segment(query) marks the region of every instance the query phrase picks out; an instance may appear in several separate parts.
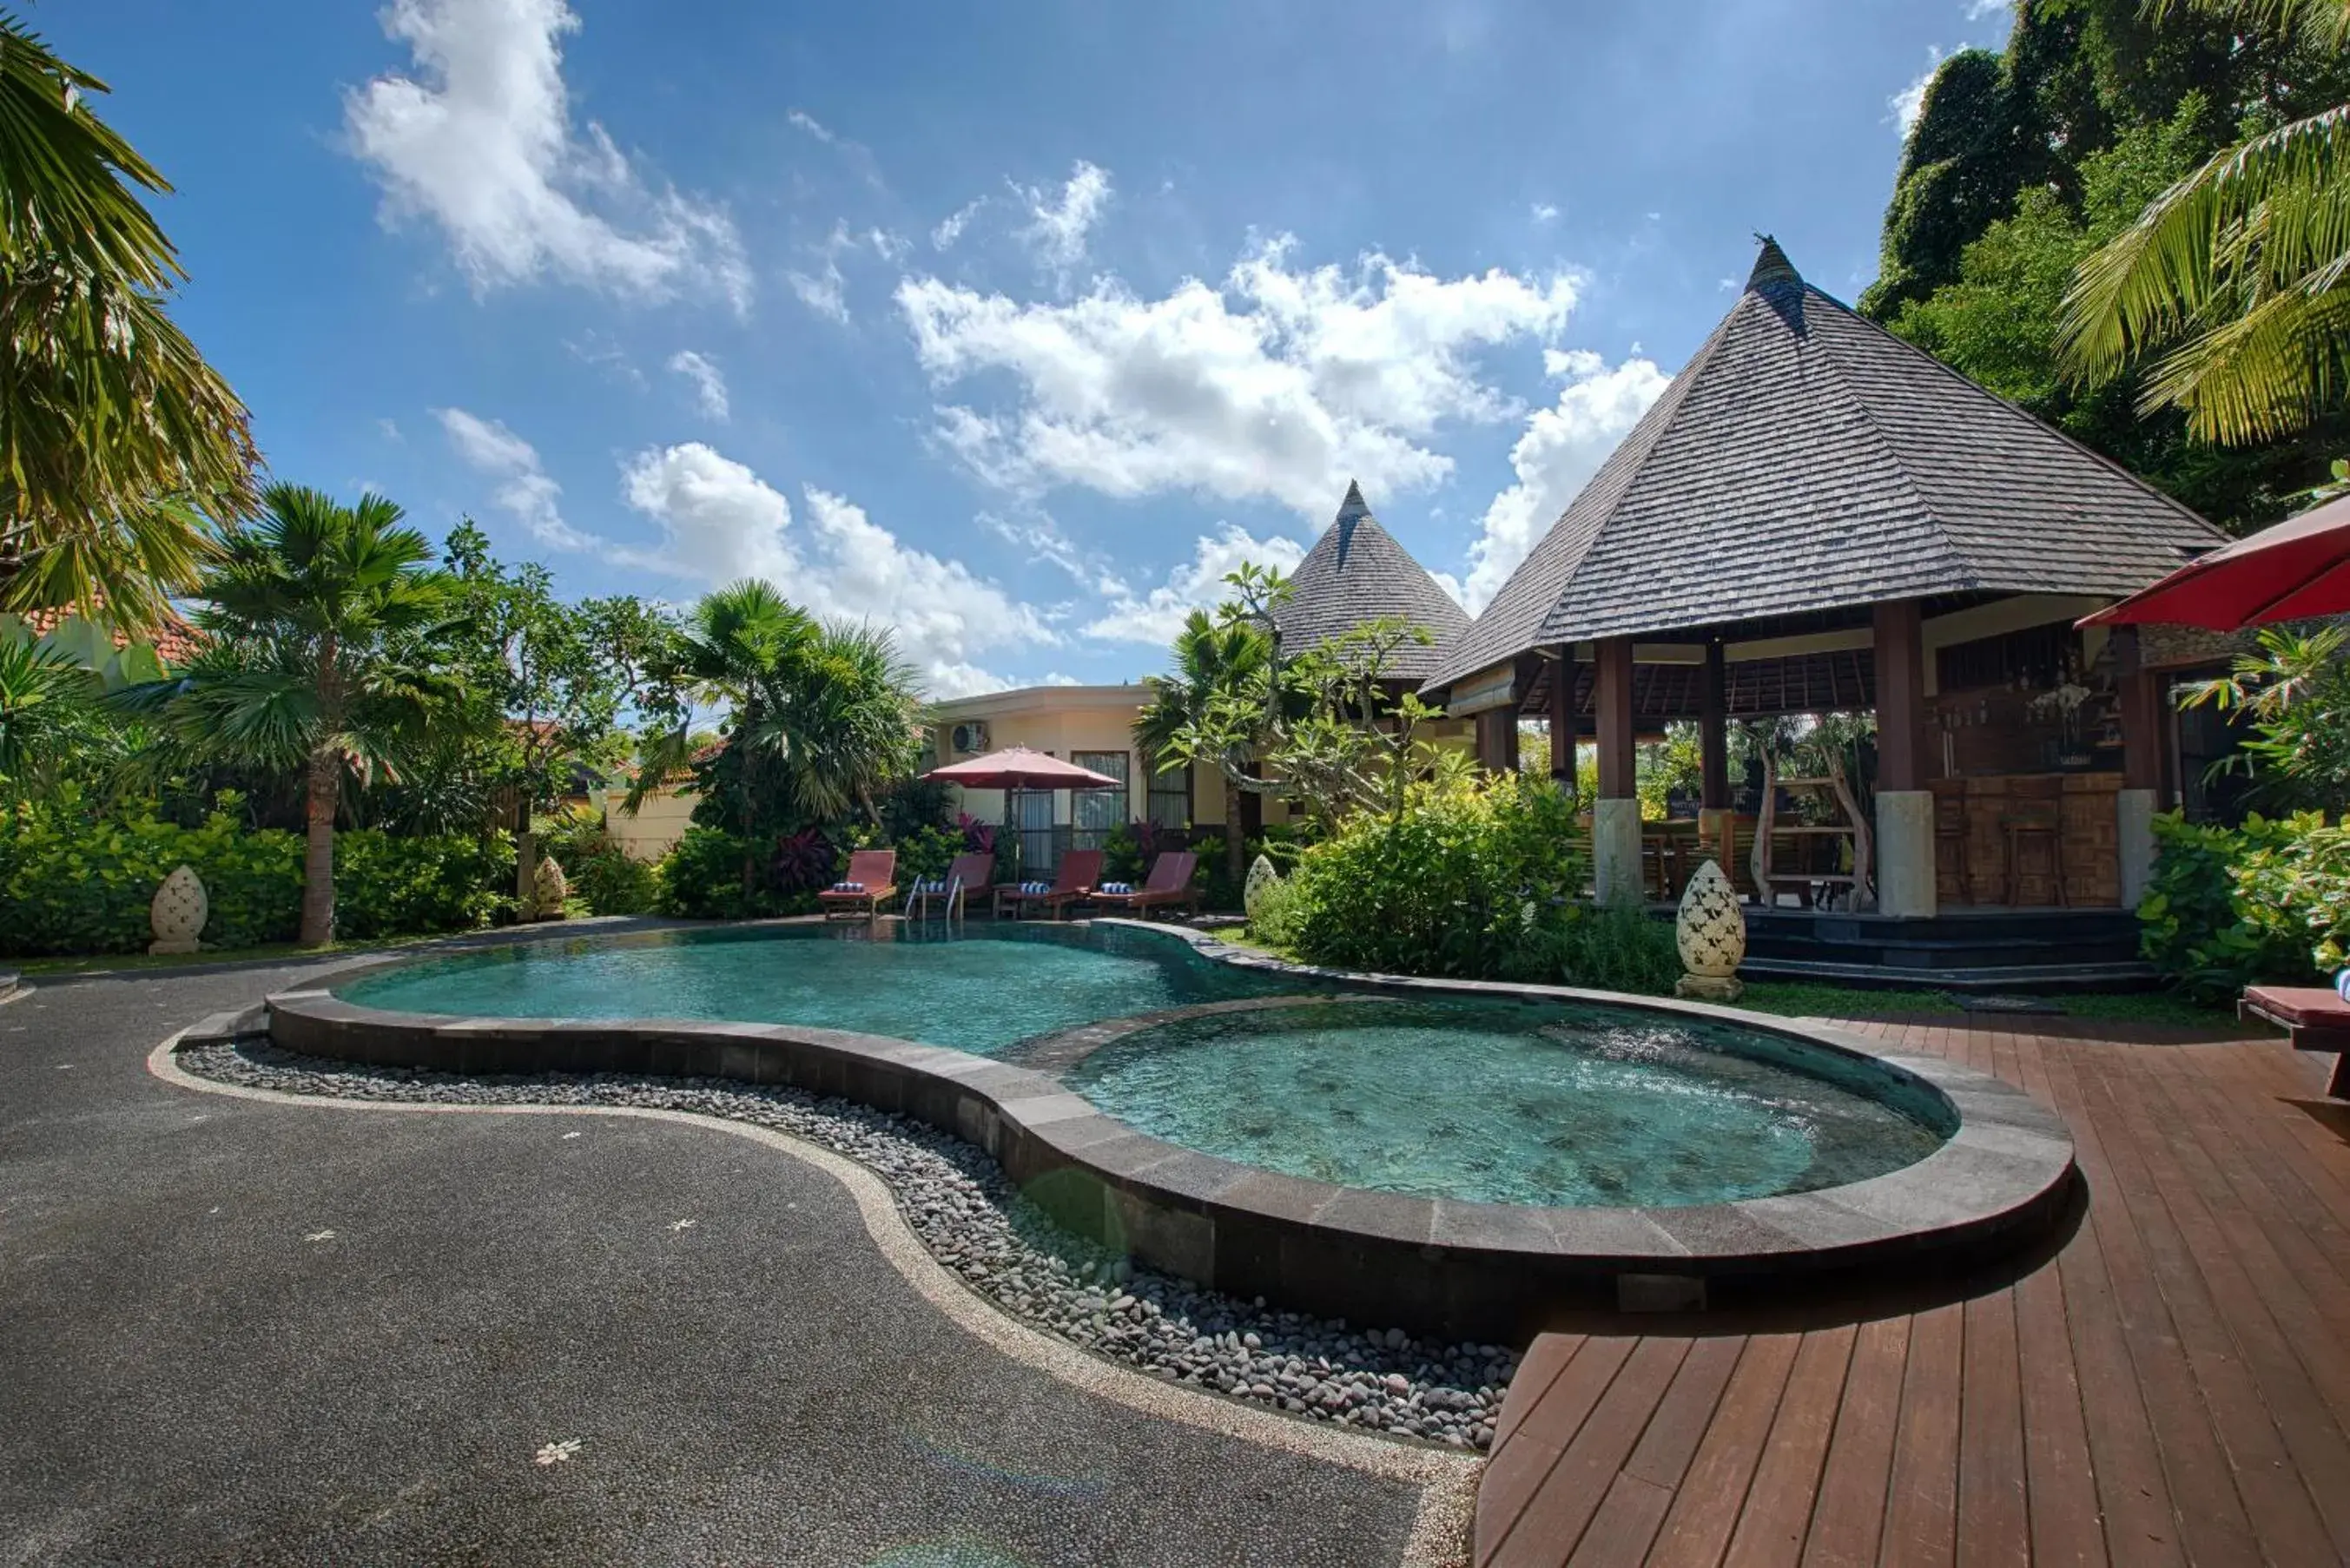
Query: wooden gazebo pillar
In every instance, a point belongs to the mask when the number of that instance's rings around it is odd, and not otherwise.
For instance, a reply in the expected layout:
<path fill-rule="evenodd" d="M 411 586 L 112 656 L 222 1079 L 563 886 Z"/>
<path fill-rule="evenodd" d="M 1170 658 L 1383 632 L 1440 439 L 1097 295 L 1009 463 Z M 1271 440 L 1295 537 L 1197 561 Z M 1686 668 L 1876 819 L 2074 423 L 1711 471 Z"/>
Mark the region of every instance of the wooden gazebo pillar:
<path fill-rule="evenodd" d="M 1635 790 L 1636 764 L 1632 640 L 1628 636 L 1601 639 L 1596 645 L 1595 695 L 1597 736 L 1598 791 L 1593 805 L 1595 890 L 1601 902 L 1638 902 L 1642 897 L 1639 807 Z"/>
<path fill-rule="evenodd" d="M 1724 645 L 1717 639 L 1707 643 L 1700 698 L 1700 794 L 1698 835 L 1701 851 L 1711 850 L 1721 871 L 1730 875 L 1734 848 L 1728 771 L 1727 740 L 1728 703 Z"/>
<path fill-rule="evenodd" d="M 1923 754 L 1925 725 L 1921 606 L 1914 599 L 1876 605 L 1873 633 L 1877 720 L 1875 864 L 1878 912 L 1908 918 L 1932 918 L 1938 912 L 1934 797 L 1926 783 Z"/>
<path fill-rule="evenodd" d="M 2123 757 L 2121 786 L 2116 796 L 2119 892 L 2122 907 L 2134 909 L 2147 891 L 2156 854 L 2151 822 L 2158 807 L 2162 778 L 2163 700 L 2160 677 L 2144 668 L 2138 628 L 2126 625 L 2113 628 L 2111 644 L 2116 678 Z"/>
<path fill-rule="evenodd" d="M 1548 696 L 1548 719 L 1550 737 L 1550 773 L 1570 796 L 1576 794 L 1575 687 L 1576 669 L 1572 645 L 1563 645 L 1554 649 Z"/>

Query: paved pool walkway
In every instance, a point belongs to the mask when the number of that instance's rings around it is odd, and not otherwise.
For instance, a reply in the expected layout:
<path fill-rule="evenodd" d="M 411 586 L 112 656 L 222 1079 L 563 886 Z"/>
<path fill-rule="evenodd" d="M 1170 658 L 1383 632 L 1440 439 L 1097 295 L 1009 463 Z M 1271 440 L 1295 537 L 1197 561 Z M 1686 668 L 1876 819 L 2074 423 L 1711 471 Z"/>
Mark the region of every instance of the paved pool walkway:
<path fill-rule="evenodd" d="M 2350 1106 L 2323 1096 L 2328 1057 L 2297 1056 L 2276 1041 L 2016 1018 L 2005 1029 L 1852 1025 L 1997 1074 L 2053 1103 L 2073 1126 L 2088 1195 L 2076 1229 L 2043 1256 L 1951 1292 L 1852 1311 L 1674 1324 L 1634 1334 L 1617 1322 L 1568 1325 L 1537 1341 L 1513 1386 L 1478 1505 L 1477 1563 L 1496 1565 L 1732 1564 L 2325 1564 L 2350 1561 Z"/>
<path fill-rule="evenodd" d="M 1445 1560 L 1444 1498 L 1466 1501 L 1467 1463 L 1170 1389 L 1012 1325 L 910 1251 L 876 1183 L 707 1125 L 600 1115 L 412 1114 L 226 1096 L 165 1082 L 149 1072 L 150 1051 L 174 1030 L 287 982 L 291 969 L 75 981 L 0 1006 L 0 1563 L 865 1563 L 899 1568 L 1263 1563 L 1284 1568 Z"/>

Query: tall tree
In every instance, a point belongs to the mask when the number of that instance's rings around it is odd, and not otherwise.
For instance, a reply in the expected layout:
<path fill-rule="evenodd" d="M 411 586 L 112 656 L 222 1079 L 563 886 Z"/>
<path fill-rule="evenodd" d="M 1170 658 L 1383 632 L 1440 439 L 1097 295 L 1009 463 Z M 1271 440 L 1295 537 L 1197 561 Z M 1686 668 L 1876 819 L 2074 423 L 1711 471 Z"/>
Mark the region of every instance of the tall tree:
<path fill-rule="evenodd" d="M 277 483 L 263 492 L 260 519 L 224 538 L 220 559 L 202 580 L 196 624 L 206 636 L 201 650 L 183 672 L 121 693 L 123 706 L 155 713 L 188 755 L 304 770 L 307 839 L 300 940 L 306 946 L 330 942 L 334 928 L 334 836 L 346 774 L 362 782 L 396 768 L 427 746 L 433 723 L 464 725 L 474 711 L 462 682 L 442 664 L 454 601 L 452 576 L 432 566 L 433 550 L 422 533 L 401 524 L 401 508 L 372 493 L 348 506 L 317 490 Z"/>
<path fill-rule="evenodd" d="M 1273 650 L 1271 639 L 1257 625 L 1194 609 L 1173 643 L 1170 673 L 1144 679 L 1149 700 L 1131 727 L 1137 745 L 1148 758 L 1178 760 L 1188 766 L 1202 763 L 1216 768 L 1223 788 L 1223 838 L 1227 871 L 1236 888 L 1245 875 L 1245 846 L 1242 822 L 1243 774 L 1257 759 L 1250 741 L 1265 709 Z"/>
<path fill-rule="evenodd" d="M 193 586 L 209 547 L 204 518 L 233 519 L 251 508 L 255 457 L 244 407 L 168 316 L 164 298 L 184 275 L 173 249 L 140 197 L 172 188 L 88 104 L 105 83 L 57 57 L 11 14 L 0 13 L 0 608 L 104 602 L 119 622 L 150 626 L 166 615 L 168 594 Z"/>
<path fill-rule="evenodd" d="M 2000 56 L 1969 48 L 1944 61 L 1928 85 L 1917 121 L 1907 137 L 1893 198 L 1884 220 L 1879 277 L 1861 297 L 1860 309 L 1879 318 L 1958 278 L 1962 249 L 2012 203 L 2023 163 L 2010 85 Z"/>
<path fill-rule="evenodd" d="M 2084 261 L 2064 306 L 2060 343 L 2068 367 L 2085 386 L 2107 385 L 2137 367 L 2147 368 L 2139 405 L 2147 410 L 2179 409 L 2199 438 L 2234 447 L 2293 437 L 2350 401 L 2350 103 L 2338 103 L 2226 148 L 2152 202 L 2135 223 Z M 2198 0 L 2187 10 L 2232 16 L 2339 53 L 2350 36 L 2350 5 L 2337 0 Z"/>

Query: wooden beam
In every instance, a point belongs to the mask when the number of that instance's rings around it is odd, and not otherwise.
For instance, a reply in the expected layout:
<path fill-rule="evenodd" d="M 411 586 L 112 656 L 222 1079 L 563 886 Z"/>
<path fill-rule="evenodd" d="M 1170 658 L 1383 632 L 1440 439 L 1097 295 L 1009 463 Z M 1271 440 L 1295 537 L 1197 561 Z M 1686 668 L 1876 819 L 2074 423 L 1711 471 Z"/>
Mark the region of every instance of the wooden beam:
<path fill-rule="evenodd" d="M 1874 646 L 1877 724 L 1877 788 L 1881 791 L 1918 791 L 1926 787 L 1924 769 L 1924 681 L 1920 607 L 1917 600 L 1906 600 L 1877 605 L 1874 616 Z"/>
<path fill-rule="evenodd" d="M 1548 711 L 1550 729 L 1550 770 L 1553 778 L 1562 783 L 1572 795 L 1575 786 L 1575 717 L 1574 700 L 1577 669 L 1571 646 L 1563 646 L 1555 650 L 1555 657 L 1551 664 Z"/>
<path fill-rule="evenodd" d="M 2135 625 L 2114 628 L 2112 646 L 2118 689 L 2118 714 L 2123 743 L 2123 788 L 2158 791 L 2161 788 L 2164 737 L 2161 678 L 2143 666 L 2138 633 Z"/>
<path fill-rule="evenodd" d="M 1601 639 L 1597 645 L 1596 695 L 1599 774 L 1599 796 L 1603 799 L 1634 799 L 1636 765 L 1632 642 L 1628 637 Z"/>
<path fill-rule="evenodd" d="M 1730 804 L 1727 749 L 1727 691 L 1725 648 L 1717 640 L 1708 645 L 1700 698 L 1700 740 L 1701 807 L 1715 810 L 1726 809 Z"/>

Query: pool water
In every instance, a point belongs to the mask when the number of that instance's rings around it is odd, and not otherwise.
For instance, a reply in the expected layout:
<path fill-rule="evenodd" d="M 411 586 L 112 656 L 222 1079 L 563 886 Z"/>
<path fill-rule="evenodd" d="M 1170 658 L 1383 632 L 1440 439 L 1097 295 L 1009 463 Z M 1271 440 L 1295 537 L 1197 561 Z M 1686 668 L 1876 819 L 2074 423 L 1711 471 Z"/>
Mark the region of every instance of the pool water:
<path fill-rule="evenodd" d="M 1625 1009 L 1464 1000 L 1389 1002 L 1365 998 L 1231 1012 L 1170 1023 L 1126 1036 L 1091 1054 L 1066 1076 L 1098 1108 L 1141 1131 L 1195 1150 L 1290 1175 L 1422 1197 L 1556 1206 L 1690 1206 L 1806 1190 L 1872 1178 L 1925 1158 L 1955 1129 L 1947 1103 L 1927 1086 L 1888 1069 L 1773 1034 Z"/>
<path fill-rule="evenodd" d="M 344 1000 L 376 1008 L 471 1016 L 579 1018 L 670 1018 L 792 1023 L 868 1033 L 991 1055 L 1025 1038 L 1108 1018 L 1228 999 L 1296 993 L 1298 981 L 1216 963 L 1168 939 L 1111 929 L 1005 923 L 960 936 L 890 921 L 873 926 L 788 927 L 755 931 L 691 932 L 629 941 L 587 940 L 495 949 L 390 970 L 335 988 Z"/>

